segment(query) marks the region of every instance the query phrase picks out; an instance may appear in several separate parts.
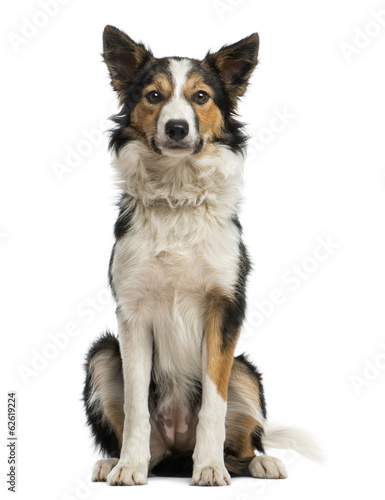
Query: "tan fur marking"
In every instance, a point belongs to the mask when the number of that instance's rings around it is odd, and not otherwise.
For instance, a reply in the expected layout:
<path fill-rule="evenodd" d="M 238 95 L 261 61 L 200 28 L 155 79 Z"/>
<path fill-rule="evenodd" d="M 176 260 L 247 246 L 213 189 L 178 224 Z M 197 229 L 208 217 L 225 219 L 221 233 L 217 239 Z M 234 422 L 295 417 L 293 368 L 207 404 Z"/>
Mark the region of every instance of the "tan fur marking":
<path fill-rule="evenodd" d="M 224 312 L 231 299 L 227 298 L 221 291 L 213 289 L 206 295 L 207 305 L 205 324 L 207 351 L 207 374 L 217 387 L 218 392 L 225 402 L 227 401 L 228 383 L 233 363 L 233 356 L 239 331 L 235 337 L 233 345 L 229 346 L 224 350 L 222 348 L 222 328 Z"/>
<path fill-rule="evenodd" d="M 105 413 L 113 428 L 118 439 L 119 447 L 121 447 L 122 441 L 124 420 L 123 401 L 123 381 L 121 373 L 121 366 L 120 358 L 116 358 L 113 354 L 107 351 L 98 355 L 93 361 L 91 367 L 91 371 L 101 404 Z"/>
<path fill-rule="evenodd" d="M 209 85 L 205 84 L 200 75 L 193 73 L 188 78 L 184 90 L 184 96 L 187 101 L 192 103 L 195 112 L 199 121 L 199 131 L 205 136 L 206 140 L 211 141 L 222 136 L 224 124 L 222 115 L 219 109 L 213 99 L 213 90 Z M 197 103 L 193 100 L 193 96 L 198 90 L 202 90 L 208 93 L 210 99 L 205 104 L 201 105 Z"/>
<path fill-rule="evenodd" d="M 226 438 L 225 447 L 241 458 L 249 458 L 254 456 L 254 445 L 251 438 L 252 433 L 256 427 L 263 427 L 257 416 L 260 409 L 260 398 L 258 385 L 248 371 L 244 364 L 235 359 L 233 365 L 229 381 L 228 398 L 228 406 L 226 418 Z"/>
<path fill-rule="evenodd" d="M 240 458 L 248 458 L 255 455 L 254 446 L 251 439 L 251 435 L 257 424 L 256 420 L 251 415 L 238 413 L 232 418 L 231 416 L 226 419 L 226 433 L 225 448 L 226 448 L 236 453 Z"/>
<path fill-rule="evenodd" d="M 124 414 L 122 406 L 117 404 L 113 402 L 107 402 L 103 407 L 107 417 L 110 421 L 112 425 L 118 440 L 119 449 L 121 449 L 123 436 L 124 418 Z"/>
<path fill-rule="evenodd" d="M 251 406 L 258 408 L 260 407 L 260 399 L 259 390 L 258 386 L 255 381 L 250 375 L 246 367 L 241 363 L 235 360 L 232 371 L 231 376 L 231 380 L 232 384 L 236 385 L 237 393 L 244 397 L 246 401 L 250 401 Z"/>
<path fill-rule="evenodd" d="M 173 92 L 172 84 L 165 74 L 158 74 L 155 79 L 154 82 L 146 86 L 143 90 L 141 101 L 135 107 L 131 117 L 131 126 L 139 135 L 141 137 L 145 139 L 148 146 L 150 139 L 154 134 L 156 121 L 164 105 L 171 99 Z M 162 93 L 163 99 L 160 103 L 155 105 L 148 102 L 145 96 L 152 90 Z"/>

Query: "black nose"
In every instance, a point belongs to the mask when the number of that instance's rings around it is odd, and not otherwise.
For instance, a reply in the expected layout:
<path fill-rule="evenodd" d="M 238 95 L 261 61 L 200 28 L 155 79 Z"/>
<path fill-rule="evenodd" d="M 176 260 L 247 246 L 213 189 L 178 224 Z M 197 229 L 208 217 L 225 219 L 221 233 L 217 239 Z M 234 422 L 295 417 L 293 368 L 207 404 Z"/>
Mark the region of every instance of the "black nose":
<path fill-rule="evenodd" d="M 189 126 L 186 120 L 169 120 L 165 126 L 165 131 L 167 136 L 171 139 L 175 141 L 179 141 L 183 139 L 187 136 L 189 131 Z"/>

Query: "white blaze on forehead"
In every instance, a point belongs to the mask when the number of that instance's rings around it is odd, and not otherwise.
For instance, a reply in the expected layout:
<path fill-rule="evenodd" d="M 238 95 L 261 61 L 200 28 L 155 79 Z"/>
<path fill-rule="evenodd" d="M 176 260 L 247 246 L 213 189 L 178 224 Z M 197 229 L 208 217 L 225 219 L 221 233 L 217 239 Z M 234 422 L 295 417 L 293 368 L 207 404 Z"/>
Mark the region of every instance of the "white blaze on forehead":
<path fill-rule="evenodd" d="M 182 96 L 183 92 L 186 82 L 188 73 L 192 69 L 191 62 L 187 59 L 175 60 L 177 59 L 171 59 L 169 67 L 172 75 L 174 86 L 174 94 L 173 98 L 177 98 Z"/>
<path fill-rule="evenodd" d="M 192 104 L 187 101 L 184 96 L 184 90 L 188 76 L 188 75 L 192 68 L 191 61 L 187 59 L 183 59 L 179 60 L 175 59 L 170 60 L 169 68 L 172 76 L 173 94 L 171 99 L 163 108 L 160 114 L 157 126 L 157 135 L 161 142 L 168 139 L 165 133 L 165 125 L 170 120 L 185 120 L 189 126 L 189 133 L 186 139 L 192 143 L 197 140 L 196 117 Z"/>

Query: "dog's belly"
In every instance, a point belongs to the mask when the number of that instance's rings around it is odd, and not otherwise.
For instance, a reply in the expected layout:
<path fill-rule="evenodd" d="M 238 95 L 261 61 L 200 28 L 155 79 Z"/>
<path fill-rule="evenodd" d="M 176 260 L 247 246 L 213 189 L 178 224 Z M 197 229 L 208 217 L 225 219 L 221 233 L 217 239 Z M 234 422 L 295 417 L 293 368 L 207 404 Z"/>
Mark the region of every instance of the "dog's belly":
<path fill-rule="evenodd" d="M 175 451 L 182 452 L 192 450 L 194 449 L 196 438 L 196 429 L 198 421 L 197 413 L 190 410 L 182 406 L 169 408 L 165 413 L 158 413 L 152 416 L 152 432 L 155 432 L 162 441 L 165 449 L 175 452 Z"/>

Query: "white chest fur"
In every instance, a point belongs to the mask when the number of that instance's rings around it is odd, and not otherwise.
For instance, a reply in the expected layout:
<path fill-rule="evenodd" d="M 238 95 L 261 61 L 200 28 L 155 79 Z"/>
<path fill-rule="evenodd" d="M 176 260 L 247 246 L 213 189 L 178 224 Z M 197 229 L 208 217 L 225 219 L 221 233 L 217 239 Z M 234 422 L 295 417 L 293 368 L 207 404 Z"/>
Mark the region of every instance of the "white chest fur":
<path fill-rule="evenodd" d="M 133 197 L 135 208 L 130 231 L 117 242 L 112 269 L 112 276 L 118 303 L 127 321 L 134 322 L 140 318 L 152 327 L 154 338 L 154 378 L 166 380 L 173 398 L 181 399 L 191 391 L 190 384 L 201 377 L 201 346 L 204 327 L 205 295 L 211 288 L 219 288 L 226 292 L 233 292 L 237 280 L 239 261 L 239 232 L 230 217 L 236 213 L 241 183 L 241 159 L 224 148 L 207 165 L 207 157 L 196 165 L 185 165 L 178 170 L 172 165 L 159 163 L 151 168 L 144 164 L 132 164 L 133 153 L 127 162 L 127 150 L 115 163 L 126 191 Z"/>

